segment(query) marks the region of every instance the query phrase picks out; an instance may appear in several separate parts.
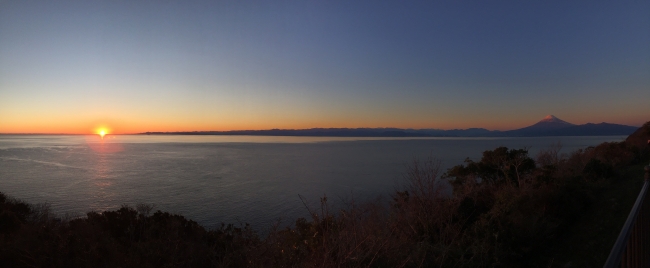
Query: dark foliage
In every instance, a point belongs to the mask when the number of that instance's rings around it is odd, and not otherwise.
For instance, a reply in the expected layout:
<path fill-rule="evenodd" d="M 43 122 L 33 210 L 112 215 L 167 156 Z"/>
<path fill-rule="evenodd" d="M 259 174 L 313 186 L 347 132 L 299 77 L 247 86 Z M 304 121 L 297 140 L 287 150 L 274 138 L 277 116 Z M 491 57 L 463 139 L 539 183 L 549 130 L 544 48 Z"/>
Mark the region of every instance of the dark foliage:
<path fill-rule="evenodd" d="M 0 238 L 0 266 L 5 267 L 202 267 L 227 266 L 246 266 L 248 243 L 254 243 L 259 240 L 249 227 L 237 228 L 231 225 L 208 231 L 196 223 L 181 216 L 159 211 L 150 216 L 140 213 L 132 208 L 125 206 L 116 211 L 107 211 L 102 213 L 90 212 L 86 217 L 63 222 L 52 217 L 41 223 L 28 218 L 36 213 L 35 207 L 19 201 L 7 199 L 5 195 L 0 193 L 3 219 L 9 219 L 0 225 L 5 230 Z"/>
<path fill-rule="evenodd" d="M 448 178 L 453 185 L 458 186 L 466 183 L 469 181 L 477 181 L 497 185 L 508 184 L 521 185 L 525 176 L 535 169 L 535 161 L 529 157 L 527 149 L 509 149 L 506 147 L 499 147 L 492 151 L 485 151 L 480 162 L 475 162 L 469 159 L 465 159 L 465 165 L 461 165 L 453 167 L 442 177 Z"/>

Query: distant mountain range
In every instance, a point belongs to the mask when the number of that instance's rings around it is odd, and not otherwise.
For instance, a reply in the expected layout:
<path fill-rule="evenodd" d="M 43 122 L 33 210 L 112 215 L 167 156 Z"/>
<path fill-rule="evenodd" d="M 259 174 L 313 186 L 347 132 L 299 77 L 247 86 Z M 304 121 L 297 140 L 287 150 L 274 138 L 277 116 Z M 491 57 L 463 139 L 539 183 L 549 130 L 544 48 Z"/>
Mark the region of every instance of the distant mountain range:
<path fill-rule="evenodd" d="M 434 129 L 411 129 L 389 128 L 327 128 L 293 129 L 247 130 L 223 131 L 166 132 L 146 132 L 139 134 L 160 135 L 246 135 L 269 136 L 318 136 L 341 137 L 528 137 L 551 136 L 598 136 L 621 135 L 629 135 L 639 128 L 638 127 L 607 123 L 575 125 L 562 120 L 552 115 L 548 115 L 538 122 L 530 126 L 518 129 L 506 131 L 492 131 L 481 128 L 457 129 L 448 130 Z"/>
<path fill-rule="evenodd" d="M 601 123 L 597 124 L 589 123 L 581 125 L 572 124 L 562 120 L 552 115 L 548 115 L 540 121 L 533 125 L 519 129 L 507 131 L 504 131 L 504 136 L 513 137 L 550 136 L 596 136 L 619 135 L 629 135 L 638 129 L 638 127 L 607 123 Z"/>

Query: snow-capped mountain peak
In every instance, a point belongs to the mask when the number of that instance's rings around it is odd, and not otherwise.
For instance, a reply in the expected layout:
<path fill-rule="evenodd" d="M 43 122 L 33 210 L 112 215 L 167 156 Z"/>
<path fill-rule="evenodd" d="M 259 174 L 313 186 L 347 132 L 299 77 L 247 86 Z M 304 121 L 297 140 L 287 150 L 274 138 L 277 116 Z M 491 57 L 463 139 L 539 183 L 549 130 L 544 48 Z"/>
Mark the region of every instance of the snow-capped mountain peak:
<path fill-rule="evenodd" d="M 530 127 L 559 128 L 571 126 L 574 126 L 574 124 L 569 123 L 558 118 L 553 115 L 547 115 L 547 116 L 537 123 L 531 126 Z"/>
<path fill-rule="evenodd" d="M 547 115 L 547 116 L 543 118 L 540 122 L 550 122 L 559 121 L 557 120 L 561 121 L 561 120 L 553 115 Z"/>

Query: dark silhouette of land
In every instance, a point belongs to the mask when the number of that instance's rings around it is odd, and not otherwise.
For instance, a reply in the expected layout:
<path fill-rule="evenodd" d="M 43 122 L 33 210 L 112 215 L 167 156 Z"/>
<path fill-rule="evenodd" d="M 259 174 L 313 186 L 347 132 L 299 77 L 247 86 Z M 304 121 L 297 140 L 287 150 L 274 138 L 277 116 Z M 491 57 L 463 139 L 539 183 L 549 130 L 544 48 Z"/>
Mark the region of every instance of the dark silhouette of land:
<path fill-rule="evenodd" d="M 535 124 L 530 126 L 518 129 L 506 131 L 493 131 L 481 128 L 457 129 L 448 130 L 436 129 L 412 129 L 390 128 L 327 128 L 293 129 L 247 130 L 219 131 L 162 132 L 147 132 L 138 134 L 157 135 L 243 135 L 266 136 L 313 136 L 336 137 L 531 137 L 554 136 L 599 136 L 630 135 L 639 127 L 607 123 L 575 125 L 556 118 L 555 116 L 550 115 Z"/>

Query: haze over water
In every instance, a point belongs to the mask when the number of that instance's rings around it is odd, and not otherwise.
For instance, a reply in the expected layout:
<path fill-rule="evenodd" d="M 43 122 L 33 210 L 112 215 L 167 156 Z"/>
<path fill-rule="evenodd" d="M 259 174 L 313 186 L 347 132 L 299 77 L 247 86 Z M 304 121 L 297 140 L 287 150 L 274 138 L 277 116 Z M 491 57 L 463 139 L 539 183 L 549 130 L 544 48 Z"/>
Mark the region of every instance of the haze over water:
<path fill-rule="evenodd" d="M 501 146 L 512 148 L 529 147 L 531 156 L 554 143 L 561 142 L 564 153 L 609 141 L 622 141 L 625 136 L 587 137 L 498 138 L 362 138 L 231 136 L 181 136 L 107 135 L 103 141 L 97 136 L 69 135 L 0 135 L 0 191 L 32 203 L 48 202 L 59 216 L 67 213 L 80 216 L 89 211 L 113 210 L 123 204 L 154 203 L 157 209 L 181 214 L 207 227 L 213 227 L 221 222 L 229 223 L 248 222 L 255 228 L 265 228 L 280 218 L 288 225 L 300 217 L 307 217 L 308 213 L 299 197 L 303 196 L 312 206 L 325 194 L 334 205 L 340 205 L 352 198 L 357 202 L 391 193 L 405 173 L 408 165 L 417 159 L 424 160 L 431 156 L 442 161 L 441 173 L 451 166 L 459 164 L 467 157 L 478 161 L 482 152 Z"/>

